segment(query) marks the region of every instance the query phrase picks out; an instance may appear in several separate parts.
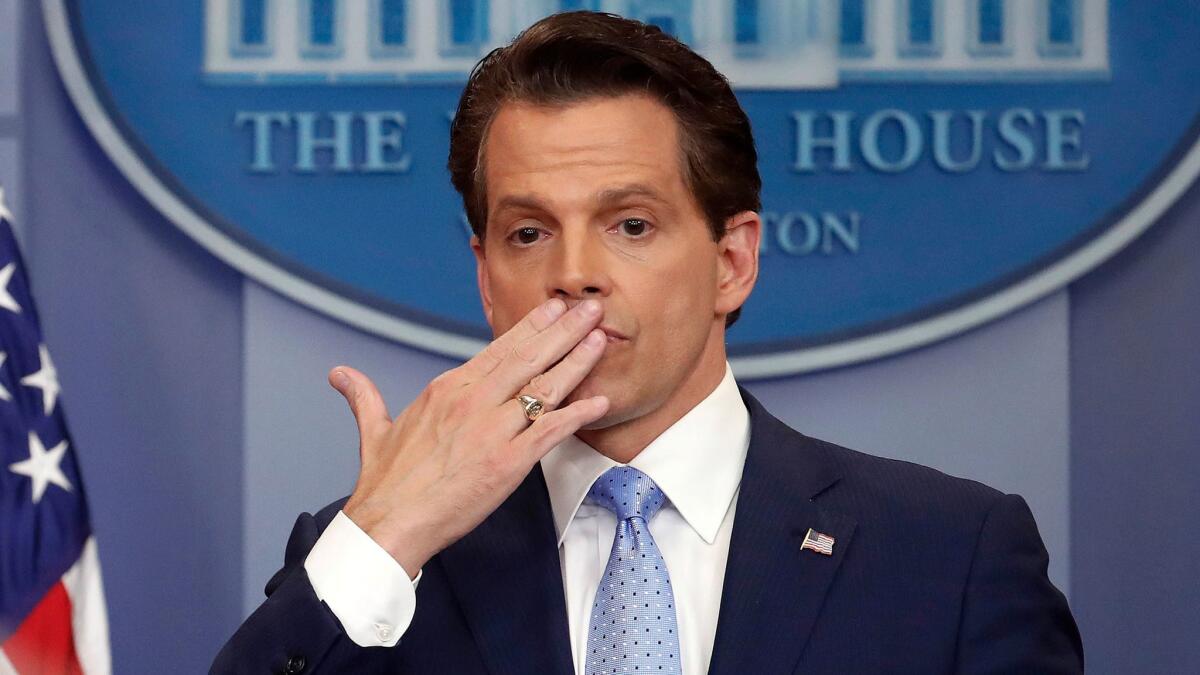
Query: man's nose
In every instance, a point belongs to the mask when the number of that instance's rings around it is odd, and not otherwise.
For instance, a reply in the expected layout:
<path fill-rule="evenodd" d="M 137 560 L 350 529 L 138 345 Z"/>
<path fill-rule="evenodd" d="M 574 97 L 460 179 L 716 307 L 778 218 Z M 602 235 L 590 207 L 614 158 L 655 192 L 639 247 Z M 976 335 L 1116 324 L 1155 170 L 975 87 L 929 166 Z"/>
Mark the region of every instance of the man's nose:
<path fill-rule="evenodd" d="M 550 295 L 561 298 L 567 302 L 569 306 L 591 297 L 604 297 L 610 294 L 612 287 L 611 279 L 607 269 L 607 257 L 601 242 L 597 241 L 594 232 L 573 232 L 561 234 L 550 276 Z"/>

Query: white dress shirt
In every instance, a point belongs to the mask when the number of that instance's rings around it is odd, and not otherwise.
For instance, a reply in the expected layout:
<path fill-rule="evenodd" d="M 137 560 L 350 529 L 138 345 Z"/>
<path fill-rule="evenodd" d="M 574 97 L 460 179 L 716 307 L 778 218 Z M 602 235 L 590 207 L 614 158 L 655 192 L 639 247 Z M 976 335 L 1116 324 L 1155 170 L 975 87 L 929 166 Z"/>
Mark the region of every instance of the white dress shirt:
<path fill-rule="evenodd" d="M 708 396 L 638 454 L 629 464 L 651 477 L 670 501 L 647 524 L 668 566 L 675 595 L 683 674 L 706 673 L 711 659 L 738 490 L 749 441 L 749 416 L 728 365 L 723 380 Z M 395 646 L 416 612 L 415 585 L 400 565 L 345 515 L 339 513 L 314 545 L 304 565 L 317 596 L 328 604 L 354 642 L 363 646 Z M 617 524 L 615 515 L 603 507 L 582 503 L 594 480 L 617 463 L 572 436 L 549 452 L 541 461 L 556 528 L 575 673 L 584 675 L 588 630 L 595 593 L 609 558 Z"/>

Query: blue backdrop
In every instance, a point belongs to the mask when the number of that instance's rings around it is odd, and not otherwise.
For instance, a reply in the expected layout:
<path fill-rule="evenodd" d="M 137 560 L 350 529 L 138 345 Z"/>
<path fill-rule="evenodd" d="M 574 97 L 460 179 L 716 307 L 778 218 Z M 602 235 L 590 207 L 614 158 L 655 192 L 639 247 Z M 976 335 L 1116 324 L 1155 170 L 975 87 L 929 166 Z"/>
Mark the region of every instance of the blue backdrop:
<path fill-rule="evenodd" d="M 279 562 L 291 515 L 349 490 L 355 460 L 352 422 L 323 380 L 325 369 L 339 360 L 358 363 L 378 374 L 395 407 L 452 362 L 372 338 L 307 311 L 241 277 L 170 226 L 129 184 L 96 145 L 67 98 L 51 60 L 39 12 L 14 0 L 0 0 L 0 177 L 19 222 L 48 343 L 55 355 L 92 508 L 109 601 L 116 672 L 202 671 L 261 591 L 271 567 Z M 1055 579 L 1066 586 L 1083 632 L 1090 673 L 1200 673 L 1200 592 L 1194 498 L 1200 491 L 1200 355 L 1200 268 L 1192 257 L 1200 248 L 1200 190 L 1193 188 L 1157 225 L 1113 259 L 1056 296 L 968 334 L 919 351 L 852 368 L 758 383 L 753 388 L 775 412 L 809 432 L 873 452 L 909 457 L 1027 494 L 1053 552 Z"/>

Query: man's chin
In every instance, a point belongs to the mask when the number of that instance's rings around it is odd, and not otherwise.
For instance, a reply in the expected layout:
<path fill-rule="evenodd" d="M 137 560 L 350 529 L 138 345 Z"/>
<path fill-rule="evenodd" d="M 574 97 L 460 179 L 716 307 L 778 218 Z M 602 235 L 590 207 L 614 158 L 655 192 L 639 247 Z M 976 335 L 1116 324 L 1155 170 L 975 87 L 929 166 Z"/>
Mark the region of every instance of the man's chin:
<path fill-rule="evenodd" d="M 563 407 L 577 401 L 601 395 L 608 396 L 611 400 L 614 389 L 611 383 L 611 379 L 593 370 L 581 381 L 558 407 Z"/>
<path fill-rule="evenodd" d="M 633 383 L 618 373 L 602 370 L 606 364 L 603 360 L 592 370 L 559 407 L 563 407 L 573 402 L 597 396 L 606 396 L 609 401 L 609 410 L 603 417 L 583 427 L 582 430 L 596 430 L 605 429 L 628 421 L 638 416 L 638 407 L 636 389 L 631 387 Z"/>
<path fill-rule="evenodd" d="M 608 421 L 604 418 L 601 419 L 581 427 L 578 431 L 582 432 L 599 431 L 614 425 L 614 423 Z"/>
<path fill-rule="evenodd" d="M 599 419 L 591 423 L 581 427 L 580 431 L 584 432 L 601 431 L 619 425 L 632 419 L 633 415 L 622 414 L 622 411 L 610 411 L 610 413 Z"/>
<path fill-rule="evenodd" d="M 619 392 L 613 386 L 606 386 L 596 378 L 589 376 L 575 389 L 559 407 L 564 407 L 576 401 L 583 400 L 596 396 L 606 396 L 609 400 L 609 410 L 604 416 L 581 428 L 583 430 L 598 430 L 607 428 L 628 420 L 627 406 Z"/>
<path fill-rule="evenodd" d="M 580 431 L 598 431 L 608 429 L 628 422 L 645 413 L 635 402 L 629 401 L 617 392 L 603 394 L 609 397 L 609 410 L 604 416 L 582 427 Z M 579 398 L 587 398 L 588 394 Z"/>

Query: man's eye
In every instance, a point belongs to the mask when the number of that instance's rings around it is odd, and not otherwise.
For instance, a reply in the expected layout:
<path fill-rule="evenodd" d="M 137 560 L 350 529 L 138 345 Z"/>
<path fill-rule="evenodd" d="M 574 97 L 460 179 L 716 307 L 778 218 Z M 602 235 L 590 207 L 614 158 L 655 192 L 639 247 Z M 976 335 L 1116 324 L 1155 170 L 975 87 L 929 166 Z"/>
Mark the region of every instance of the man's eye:
<path fill-rule="evenodd" d="M 637 238 L 644 236 L 650 231 L 651 225 L 646 221 L 639 218 L 630 218 L 622 220 L 619 226 L 622 233 L 630 237 Z"/>
<path fill-rule="evenodd" d="M 531 227 L 524 227 L 516 230 L 510 235 L 510 239 L 516 243 L 526 245 L 536 243 L 540 237 L 541 233 L 537 228 Z"/>

